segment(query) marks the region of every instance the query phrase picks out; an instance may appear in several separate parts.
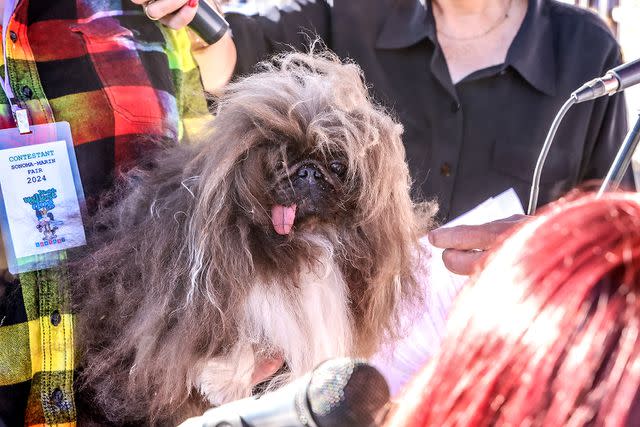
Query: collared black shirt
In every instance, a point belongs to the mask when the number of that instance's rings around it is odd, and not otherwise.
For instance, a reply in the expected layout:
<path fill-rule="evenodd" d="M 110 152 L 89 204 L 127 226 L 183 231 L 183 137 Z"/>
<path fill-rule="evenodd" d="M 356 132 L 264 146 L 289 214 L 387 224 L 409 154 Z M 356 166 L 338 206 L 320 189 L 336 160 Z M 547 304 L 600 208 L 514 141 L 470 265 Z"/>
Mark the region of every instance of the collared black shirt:
<path fill-rule="evenodd" d="M 474 72 L 456 84 L 452 83 L 443 53 L 438 43 L 430 1 L 426 7 L 417 0 L 333 0 L 333 7 L 321 0 L 300 0 L 292 7 L 253 18 L 228 14 L 238 52 L 238 73 L 248 73 L 257 60 L 290 47 L 304 49 L 309 43 L 309 34 L 317 34 L 341 57 L 354 59 L 362 68 L 376 98 L 393 110 L 405 127 L 404 142 L 414 185 L 414 197 L 439 200 L 441 219 L 453 218 L 488 198 L 513 186 L 526 208 L 534 166 L 549 127 L 558 110 L 571 93 L 585 82 L 600 75 L 621 62 L 619 46 L 605 24 L 593 13 L 551 0 L 530 0 L 524 21 L 509 49 L 505 63 Z M 626 132 L 626 111 L 623 96 L 615 95 L 575 106 L 567 114 L 552 146 L 542 175 L 539 205 L 552 201 L 585 180 L 603 179 Z"/>

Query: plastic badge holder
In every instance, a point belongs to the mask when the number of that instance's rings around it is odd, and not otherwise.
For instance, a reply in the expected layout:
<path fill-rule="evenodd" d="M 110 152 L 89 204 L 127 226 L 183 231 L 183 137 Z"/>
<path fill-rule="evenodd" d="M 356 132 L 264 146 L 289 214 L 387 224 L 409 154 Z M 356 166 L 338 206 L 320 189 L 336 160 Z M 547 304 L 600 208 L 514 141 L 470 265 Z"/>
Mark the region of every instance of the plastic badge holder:
<path fill-rule="evenodd" d="M 14 274 L 54 267 L 66 258 L 66 250 L 86 244 L 82 215 L 85 206 L 84 197 L 69 124 L 65 121 L 51 124 L 31 125 L 29 134 L 20 134 L 17 128 L 0 130 L 0 179 L 1 197 L 0 201 L 1 227 L 9 271 Z"/>

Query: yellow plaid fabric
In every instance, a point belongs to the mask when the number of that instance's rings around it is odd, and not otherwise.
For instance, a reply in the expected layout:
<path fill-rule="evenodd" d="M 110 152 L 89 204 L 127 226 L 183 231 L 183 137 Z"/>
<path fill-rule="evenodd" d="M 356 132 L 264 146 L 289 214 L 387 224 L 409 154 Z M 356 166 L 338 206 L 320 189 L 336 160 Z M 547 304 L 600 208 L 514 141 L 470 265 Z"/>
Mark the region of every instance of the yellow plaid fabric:
<path fill-rule="evenodd" d="M 87 202 L 94 202 L 99 193 L 111 185 L 114 170 L 137 158 L 144 149 L 144 140 L 178 140 L 185 132 L 185 119 L 207 114 L 207 107 L 198 70 L 190 51 L 190 43 L 186 31 L 172 31 L 148 20 L 140 7 L 127 0 L 62 0 L 48 1 L 20 0 L 7 29 L 7 62 L 14 92 L 21 106 L 27 107 L 33 124 L 69 121 Z M 0 426 L 44 425 L 59 426 L 75 424 L 76 416 L 73 385 L 76 356 L 74 352 L 73 317 L 68 308 L 64 271 L 50 270 L 23 274 L 19 279 L 0 274 Z M 0 129 L 14 125 L 5 95 L 0 92 Z"/>

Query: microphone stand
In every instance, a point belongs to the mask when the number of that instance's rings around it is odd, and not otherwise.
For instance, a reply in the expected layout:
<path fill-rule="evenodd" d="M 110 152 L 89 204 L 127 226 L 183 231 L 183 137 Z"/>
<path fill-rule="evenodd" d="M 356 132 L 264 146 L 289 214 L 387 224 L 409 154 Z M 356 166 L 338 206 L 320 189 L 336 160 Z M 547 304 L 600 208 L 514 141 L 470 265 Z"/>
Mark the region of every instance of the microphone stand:
<path fill-rule="evenodd" d="M 634 126 L 628 133 L 615 158 L 597 194 L 597 198 L 600 198 L 605 192 L 617 190 L 631 162 L 633 154 L 640 141 L 640 111 Z"/>
<path fill-rule="evenodd" d="M 530 192 L 530 197 L 527 211 L 527 215 L 534 215 L 536 211 L 538 199 L 540 182 L 543 167 L 559 126 L 563 118 L 571 107 L 578 102 L 578 98 L 573 94 L 563 105 L 555 117 L 545 139 L 534 170 Z"/>
<path fill-rule="evenodd" d="M 533 216 L 537 207 L 540 178 L 545 161 L 559 124 L 566 113 L 574 104 L 596 99 L 606 95 L 612 95 L 636 84 L 640 83 L 640 58 L 629 63 L 623 64 L 610 70 L 602 77 L 591 80 L 572 93 L 570 98 L 564 104 L 554 119 L 545 140 L 534 171 L 531 187 L 529 203 L 527 214 Z M 598 199 L 607 191 L 615 191 L 618 187 L 631 162 L 632 156 L 640 140 L 640 113 L 634 127 L 627 135 L 596 196 Z"/>

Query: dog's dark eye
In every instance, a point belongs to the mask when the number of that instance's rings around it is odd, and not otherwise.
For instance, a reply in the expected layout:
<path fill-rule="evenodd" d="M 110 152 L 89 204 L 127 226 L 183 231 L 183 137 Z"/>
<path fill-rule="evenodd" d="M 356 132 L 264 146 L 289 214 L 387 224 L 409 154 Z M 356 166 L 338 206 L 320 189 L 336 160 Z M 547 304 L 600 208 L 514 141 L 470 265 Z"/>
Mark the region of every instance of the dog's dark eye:
<path fill-rule="evenodd" d="M 329 166 L 330 170 L 338 176 L 341 177 L 346 173 L 346 166 L 342 163 L 338 161 L 333 161 Z"/>

